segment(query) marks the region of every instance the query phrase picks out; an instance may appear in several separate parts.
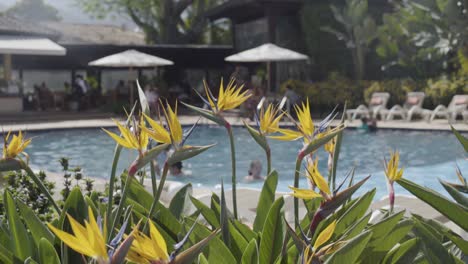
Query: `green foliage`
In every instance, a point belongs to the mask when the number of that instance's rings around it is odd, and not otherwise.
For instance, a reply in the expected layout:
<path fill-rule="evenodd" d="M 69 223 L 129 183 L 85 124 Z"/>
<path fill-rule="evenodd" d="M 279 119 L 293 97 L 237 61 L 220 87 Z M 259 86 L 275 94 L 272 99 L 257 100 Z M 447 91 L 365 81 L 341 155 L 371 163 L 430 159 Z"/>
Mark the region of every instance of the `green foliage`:
<path fill-rule="evenodd" d="M 50 201 L 45 196 L 40 189 L 29 176 L 25 172 L 21 171 L 11 171 L 5 175 L 6 181 L 5 190 L 9 192 L 16 198 L 22 201 L 38 215 L 41 220 L 47 221 L 51 220 L 53 211 L 52 205 Z M 37 177 L 42 181 L 49 191 L 49 192 L 53 193 L 55 188 L 55 184 L 47 179 L 45 172 L 41 171 L 37 173 Z M 0 216 L 2 213 L 1 206 L 0 208 Z"/>
<path fill-rule="evenodd" d="M 448 105 L 454 95 L 459 94 L 464 94 L 468 93 L 468 75 L 464 74 L 454 74 L 450 76 L 442 76 L 438 78 L 434 79 L 428 79 L 427 84 L 425 91 L 426 94 L 431 103 L 435 106 L 439 104 Z"/>
<path fill-rule="evenodd" d="M 361 80 L 365 77 L 366 63 L 366 55 L 372 42 L 377 36 L 377 27 L 375 21 L 368 13 L 368 0 L 346 0 L 346 4 L 343 8 L 333 5 L 331 7 L 332 12 L 335 19 L 340 25 L 342 29 L 336 29 L 329 25 L 320 27 L 322 30 L 335 35 L 338 40 L 343 41 L 348 49 L 350 49 L 354 66 L 356 80 Z"/>
<path fill-rule="evenodd" d="M 202 43 L 206 43 L 206 36 L 210 36 L 214 41 L 218 38 L 228 37 L 229 35 L 225 33 L 229 28 L 224 24 L 208 27 L 208 20 L 205 16 L 205 12 L 210 8 L 220 3 L 220 0 L 203 0 L 187 1 L 165 0 L 154 0 L 132 1 L 124 0 L 110 1 L 88 0 L 76 0 L 83 10 L 99 18 L 103 18 L 114 12 L 128 15 L 146 34 L 146 39 L 149 43 L 166 44 L 176 44 L 185 43 L 189 44 Z"/>
<path fill-rule="evenodd" d="M 385 59 L 387 63 L 382 67 L 387 71 L 393 71 L 402 68 L 402 74 L 418 78 L 426 78 L 437 75 L 453 67 L 460 68 L 456 61 L 457 52 L 465 47 L 468 40 L 467 28 L 468 24 L 467 14 L 468 2 L 455 0 L 415 0 L 394 2 L 394 12 L 385 14 L 383 18 L 383 23 L 379 28 L 379 41 L 376 51 L 378 55 Z"/>
<path fill-rule="evenodd" d="M 371 84 L 368 88 L 364 90 L 364 97 L 366 102 L 369 103 L 372 95 L 375 92 L 387 92 L 391 95 L 388 103 L 389 106 L 397 104 L 402 105 L 406 101 L 406 97 L 408 92 L 416 91 L 420 91 L 422 89 L 421 84 L 415 81 L 408 79 L 401 80 L 397 79 L 392 80 L 388 80 L 376 81 Z"/>
<path fill-rule="evenodd" d="M 43 21 L 60 21 L 61 19 L 56 8 L 51 5 L 45 3 L 44 0 L 23 0 L 18 2 L 6 11 L 7 14 L 15 16 L 27 20 L 34 22 Z"/>
<path fill-rule="evenodd" d="M 70 221 L 70 217 L 82 224 L 96 220 L 102 229 L 107 228 L 106 245 L 110 250 L 130 245 L 113 239 L 120 229 L 132 239 L 132 230 L 136 225 L 142 233 L 148 234 L 147 226 L 150 220 L 155 225 L 167 245 L 167 250 L 173 258 L 170 263 L 227 263 L 411 263 L 461 263 L 468 252 L 468 241 L 452 230 L 435 220 L 416 215 L 407 215 L 405 211 L 396 212 L 380 211 L 378 219 L 371 218 L 370 208 L 376 189 L 354 196 L 357 190 L 364 186 L 369 176 L 353 184 L 351 179 L 347 179 L 337 187 L 334 183 L 337 176 L 330 167 L 328 184 L 332 192 L 304 202 L 307 212 L 301 220 L 296 213 L 293 223 L 288 223 L 285 213 L 287 209 L 284 196 L 274 199 L 279 176 L 274 170 L 266 179 L 256 206 L 256 216 L 253 223 L 245 223 L 235 218 L 226 203 L 223 182 L 220 195 L 213 193 L 209 205 L 191 196 L 191 185 L 187 184 L 176 192 L 172 200 L 165 205 L 159 200 L 157 190 L 148 191 L 134 176 L 126 174 L 122 177 L 123 186 L 121 200 L 115 201 L 113 192 L 108 193 L 114 202 L 104 201 L 94 192 L 89 193 L 77 187 L 72 189 L 64 202 L 62 210 L 51 214 L 51 219 L 43 220 L 38 212 L 31 208 L 21 195 L 13 195 L 7 188 L 3 196 L 4 211 L 0 223 L 0 263 L 58 263 L 97 262 L 89 258 L 85 258 L 61 242 L 46 226 L 46 222 L 72 235 L 80 229 Z M 468 214 L 466 195 L 459 190 L 467 190 L 467 183 L 459 171 L 460 185 L 440 181 L 455 201 L 405 179 L 398 180 L 397 183 L 440 212 L 464 230 L 468 230 L 467 220 Z M 321 155 L 314 151 L 339 135 L 343 132 L 339 129 L 324 136 L 314 139 L 299 152 L 303 155 Z M 132 166 L 140 169 L 152 160 L 161 147 L 157 147 L 138 157 Z M 122 263 L 126 253 L 117 250 L 110 263 Z M 337 166 L 340 148 L 339 144 L 332 155 L 336 155 L 331 166 Z M 65 174 L 70 170 L 68 160 L 62 159 Z M 466 138 L 454 131 L 461 143 L 466 145 Z M 88 207 L 98 218 L 89 219 Z M 118 161 L 119 148 L 116 148 L 115 166 Z M 120 257 L 120 262 L 114 261 L 116 256 Z M 298 174 L 302 160 L 298 157 L 299 163 Z M 82 178 L 74 176 L 76 181 Z"/>
<path fill-rule="evenodd" d="M 337 105 L 347 102 L 350 107 L 357 106 L 363 99 L 362 91 L 369 86 L 369 82 L 365 81 L 354 81 L 336 72 L 331 72 L 325 81 L 309 83 L 296 80 L 288 80 L 281 85 L 281 91 L 285 91 L 286 86 L 290 86 L 293 90 L 305 98 L 307 96 L 312 103 L 311 108 L 315 110 L 329 111 Z"/>

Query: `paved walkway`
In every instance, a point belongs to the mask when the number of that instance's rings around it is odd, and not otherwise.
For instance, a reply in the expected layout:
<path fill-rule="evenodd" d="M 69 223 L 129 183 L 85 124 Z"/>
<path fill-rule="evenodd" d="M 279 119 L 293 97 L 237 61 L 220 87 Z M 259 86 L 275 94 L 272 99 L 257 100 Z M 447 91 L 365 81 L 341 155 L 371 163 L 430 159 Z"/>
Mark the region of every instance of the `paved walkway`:
<path fill-rule="evenodd" d="M 19 120 L 12 122 L 0 122 L 0 131 L 16 131 L 20 130 L 27 131 L 33 131 L 59 129 L 86 128 L 116 127 L 110 116 L 106 118 L 95 118 L 67 120 L 48 121 L 41 118 L 39 121 L 24 121 Z M 450 130 L 450 126 L 447 120 L 436 120 L 430 123 L 423 121 L 415 121 L 409 122 L 398 120 L 393 121 L 379 121 L 377 125 L 379 129 L 394 129 L 417 130 L 429 130 L 446 131 Z M 198 120 L 199 116 L 188 116 L 186 115 L 178 117 L 183 125 L 189 125 L 193 124 Z M 458 131 L 468 132 L 468 123 L 464 123 L 460 121 L 453 125 Z M 243 118 L 233 117 L 227 117 L 228 121 L 237 126 L 243 125 Z M 351 122 L 347 121 L 346 122 L 347 127 L 354 128 L 358 127 L 362 124 L 358 119 Z M 206 119 L 202 118 L 199 124 L 213 124 L 212 122 Z M 292 122 L 283 122 L 282 125 L 287 125 L 291 126 Z M 338 124 L 337 120 L 332 124 Z M 250 124 L 255 125 L 252 121 Z M 316 120 L 317 122 L 321 120 Z"/>

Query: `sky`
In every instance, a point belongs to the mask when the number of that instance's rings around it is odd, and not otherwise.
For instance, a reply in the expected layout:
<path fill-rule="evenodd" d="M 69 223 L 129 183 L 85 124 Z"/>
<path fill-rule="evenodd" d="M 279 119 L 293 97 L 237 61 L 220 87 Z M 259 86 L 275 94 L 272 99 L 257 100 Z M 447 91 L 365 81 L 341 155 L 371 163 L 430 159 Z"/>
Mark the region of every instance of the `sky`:
<path fill-rule="evenodd" d="M 103 20 L 98 20 L 93 18 L 87 14 L 82 11 L 76 4 L 75 0 L 43 0 L 48 4 L 54 7 L 59 10 L 59 13 L 62 18 L 64 22 L 71 23 L 78 23 L 101 24 L 107 24 L 120 26 L 123 25 L 127 26 L 130 30 L 136 28 L 136 26 L 131 20 L 131 19 L 123 15 L 118 14 Z M 0 12 L 7 8 L 15 4 L 19 0 L 0 0 Z"/>

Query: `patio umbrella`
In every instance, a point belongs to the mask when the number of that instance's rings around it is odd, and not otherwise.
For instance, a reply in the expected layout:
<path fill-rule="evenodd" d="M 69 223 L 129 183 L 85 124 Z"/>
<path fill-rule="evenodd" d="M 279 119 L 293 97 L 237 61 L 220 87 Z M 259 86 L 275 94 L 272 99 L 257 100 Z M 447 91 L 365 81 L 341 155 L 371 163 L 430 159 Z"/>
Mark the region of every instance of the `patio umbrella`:
<path fill-rule="evenodd" d="M 89 62 L 88 65 L 92 66 L 103 67 L 125 68 L 129 68 L 129 73 L 135 68 L 145 68 L 152 67 L 173 65 L 174 63 L 172 61 L 168 60 L 155 56 L 140 52 L 136 50 L 128 50 L 123 52 L 107 56 L 94 61 Z M 130 103 L 133 104 L 133 85 L 130 92 Z"/>
<path fill-rule="evenodd" d="M 243 51 L 239 53 L 226 57 L 224 61 L 235 62 L 267 62 L 268 82 L 268 89 L 271 90 L 271 62 L 285 61 L 306 60 L 308 59 L 308 56 L 285 48 L 280 47 L 271 43 L 267 43 L 257 47 Z"/>

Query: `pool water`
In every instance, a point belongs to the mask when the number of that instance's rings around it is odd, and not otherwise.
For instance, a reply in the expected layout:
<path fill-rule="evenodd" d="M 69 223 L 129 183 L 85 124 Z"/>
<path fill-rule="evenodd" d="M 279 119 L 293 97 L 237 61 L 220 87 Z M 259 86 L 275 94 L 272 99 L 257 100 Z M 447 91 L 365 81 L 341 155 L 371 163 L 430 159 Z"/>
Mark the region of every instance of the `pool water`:
<path fill-rule="evenodd" d="M 451 132 L 422 132 L 395 130 L 379 131 L 375 133 L 363 134 L 356 130 L 345 130 L 338 170 L 338 183 L 353 166 L 357 169 L 354 177 L 356 181 L 368 175 L 372 176 L 360 191 L 360 193 L 375 187 L 377 191 L 376 199 L 387 194 L 383 170 L 383 159 L 389 156 L 390 149 L 398 149 L 401 154 L 401 165 L 405 168 L 404 177 L 423 185 L 433 188 L 440 192 L 444 192 L 438 181 L 438 177 L 449 181 L 458 181 L 455 172 L 455 167 L 457 163 L 463 173 L 468 174 L 468 164 L 463 149 Z M 105 178 L 109 178 L 115 142 L 100 129 L 78 129 L 28 133 L 26 137 L 35 137 L 27 149 L 32 168 L 61 173 L 59 158 L 69 157 L 71 165 L 82 167 L 85 175 Z M 183 170 L 191 172 L 192 176 L 183 178 L 169 177 L 170 180 L 190 182 L 199 187 L 218 188 L 222 178 L 229 189 L 231 170 L 229 141 L 225 129 L 220 127 L 198 126 L 186 143 L 192 145 L 218 144 L 195 158 L 183 162 Z M 263 163 L 263 173 L 266 173 L 266 161 L 264 153 L 244 128 L 236 127 L 234 131 L 236 146 L 237 170 L 239 186 L 261 188 L 262 182 L 245 183 L 241 181 L 246 176 L 251 161 L 257 159 Z M 293 183 L 295 159 L 302 142 L 283 142 L 270 140 L 272 152 L 272 167 L 279 172 L 278 191 L 288 191 L 287 186 Z M 121 155 L 118 171 L 123 171 L 133 160 L 136 155 L 134 151 L 125 150 Z M 318 152 L 319 166 L 323 175 L 327 175 L 327 155 L 322 149 Z M 407 193 L 401 187 L 397 186 L 397 193 Z M 306 180 L 302 176 L 301 185 L 306 186 Z"/>

